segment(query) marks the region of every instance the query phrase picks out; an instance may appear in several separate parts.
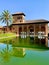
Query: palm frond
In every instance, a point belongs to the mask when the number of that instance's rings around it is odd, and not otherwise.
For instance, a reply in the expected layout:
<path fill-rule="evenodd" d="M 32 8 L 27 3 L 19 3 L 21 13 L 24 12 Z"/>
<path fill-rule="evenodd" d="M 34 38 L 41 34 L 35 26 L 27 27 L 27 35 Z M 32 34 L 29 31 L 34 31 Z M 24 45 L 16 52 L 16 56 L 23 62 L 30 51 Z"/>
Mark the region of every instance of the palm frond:
<path fill-rule="evenodd" d="M 9 12 L 8 10 L 4 10 L 1 15 L 0 18 L 0 22 L 1 20 L 3 24 L 3 22 L 7 24 L 7 22 L 10 23 L 8 22 L 12 22 L 12 17 Z"/>

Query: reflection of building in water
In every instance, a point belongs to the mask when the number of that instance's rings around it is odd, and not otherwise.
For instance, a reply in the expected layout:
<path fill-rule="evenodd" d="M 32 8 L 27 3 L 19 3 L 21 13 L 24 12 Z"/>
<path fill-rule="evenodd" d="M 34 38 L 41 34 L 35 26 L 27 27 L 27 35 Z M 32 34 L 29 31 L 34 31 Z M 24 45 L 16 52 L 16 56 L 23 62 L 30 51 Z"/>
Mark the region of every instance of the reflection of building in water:
<path fill-rule="evenodd" d="M 32 44 L 43 45 L 47 47 L 48 47 L 48 38 L 46 37 L 42 39 L 41 38 L 33 37 L 35 38 L 31 37 L 30 40 L 30 41 Z"/>
<path fill-rule="evenodd" d="M 47 48 L 48 46 L 48 38 L 44 38 L 46 39 L 41 39 L 41 43 L 45 45 Z"/>
<path fill-rule="evenodd" d="M 48 38 L 43 38 L 45 39 L 40 39 L 39 43 L 40 41 L 40 43 L 46 45 L 44 46 L 48 47 Z"/>
<path fill-rule="evenodd" d="M 13 47 L 13 56 L 20 57 L 24 57 L 25 55 L 25 48 L 21 48 Z"/>
<path fill-rule="evenodd" d="M 48 47 L 48 38 L 45 38 L 45 46 Z"/>
<path fill-rule="evenodd" d="M 31 47 L 29 46 L 38 45 L 36 46 L 41 45 L 39 46 L 44 45 L 46 47 L 48 47 L 48 38 L 46 37 L 42 39 L 41 39 L 37 37 L 33 37 L 23 38 L 25 39 L 19 38 L 17 37 L 16 39 L 12 40 L 12 46 L 17 47 L 18 46 L 22 46 L 20 47 L 25 46 L 29 47 L 27 46 Z M 25 42 L 26 42 L 26 43 L 25 44 Z"/>
<path fill-rule="evenodd" d="M 49 46 L 49 38 L 48 40 L 48 48 Z"/>

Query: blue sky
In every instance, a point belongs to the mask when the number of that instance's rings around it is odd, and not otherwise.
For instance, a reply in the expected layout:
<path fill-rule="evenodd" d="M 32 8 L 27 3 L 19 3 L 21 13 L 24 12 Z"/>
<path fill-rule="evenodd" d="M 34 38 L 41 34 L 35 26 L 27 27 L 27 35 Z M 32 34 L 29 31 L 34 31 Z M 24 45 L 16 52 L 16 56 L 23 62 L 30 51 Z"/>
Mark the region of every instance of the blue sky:
<path fill-rule="evenodd" d="M 20 12 L 24 12 L 26 14 L 26 18 L 24 19 L 29 20 L 40 19 L 44 19 L 49 20 L 49 0 L 0 0 L 0 15 L 2 11 L 5 10 L 9 10 L 11 14 L 13 13 Z M 6 25 L 1 23 L 0 23 L 0 25 Z"/>

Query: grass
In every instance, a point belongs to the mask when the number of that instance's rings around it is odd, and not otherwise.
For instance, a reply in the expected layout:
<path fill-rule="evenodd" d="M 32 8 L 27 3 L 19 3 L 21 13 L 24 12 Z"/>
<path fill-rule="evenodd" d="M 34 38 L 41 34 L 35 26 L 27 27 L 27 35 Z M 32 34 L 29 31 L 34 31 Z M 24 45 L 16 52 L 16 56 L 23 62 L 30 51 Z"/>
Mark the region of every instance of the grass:
<path fill-rule="evenodd" d="M 10 39 L 17 36 L 16 35 L 15 33 L 1 33 L 0 36 L 0 40 L 3 39 Z"/>
<path fill-rule="evenodd" d="M 0 37 L 7 37 L 12 36 L 17 34 L 14 33 L 2 33 L 1 32 Z"/>
<path fill-rule="evenodd" d="M 10 43 L 8 42 L 14 38 L 16 38 L 16 34 L 14 33 L 1 33 L 0 36 L 0 43 L 4 43 L 5 42 Z"/>

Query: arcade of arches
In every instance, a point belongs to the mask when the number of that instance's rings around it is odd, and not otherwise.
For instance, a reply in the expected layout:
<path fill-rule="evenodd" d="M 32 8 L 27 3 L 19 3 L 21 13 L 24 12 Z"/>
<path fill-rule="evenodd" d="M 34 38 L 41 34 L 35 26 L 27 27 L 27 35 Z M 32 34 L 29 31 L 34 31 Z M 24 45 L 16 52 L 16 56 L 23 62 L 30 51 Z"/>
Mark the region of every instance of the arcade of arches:
<path fill-rule="evenodd" d="M 47 28 L 48 28 L 48 24 L 29 24 L 25 25 L 21 24 L 22 25 L 13 25 L 12 28 L 12 32 L 14 32 L 18 35 L 16 36 L 22 35 L 20 34 L 26 32 L 24 33 L 28 36 L 31 34 L 35 36 L 36 36 L 41 32 L 42 35 L 46 35 L 47 37 L 48 33 Z"/>

